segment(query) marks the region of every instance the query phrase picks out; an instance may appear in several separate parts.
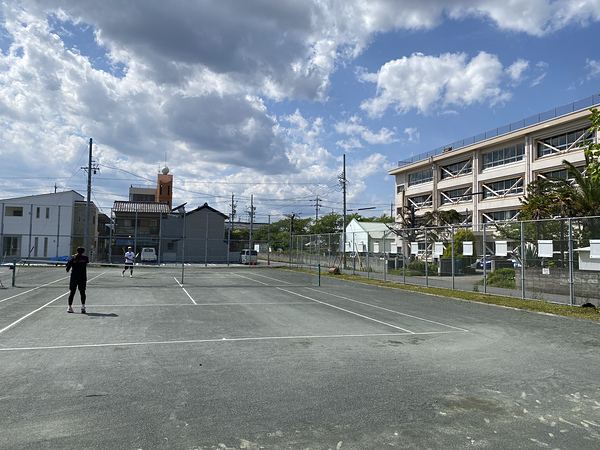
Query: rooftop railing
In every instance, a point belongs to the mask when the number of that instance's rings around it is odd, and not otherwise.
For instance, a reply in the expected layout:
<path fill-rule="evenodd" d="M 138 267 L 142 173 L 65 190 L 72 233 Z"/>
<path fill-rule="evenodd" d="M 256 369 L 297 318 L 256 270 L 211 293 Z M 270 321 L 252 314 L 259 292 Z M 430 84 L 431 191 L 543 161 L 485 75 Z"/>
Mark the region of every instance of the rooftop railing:
<path fill-rule="evenodd" d="M 600 95 L 592 95 L 592 96 L 555 108 L 497 128 L 480 134 L 439 147 L 433 150 L 416 155 L 408 159 L 399 161 L 397 167 L 401 167 L 439 155 L 443 153 L 451 151 L 493 138 L 533 125 L 562 116 L 600 104 Z"/>

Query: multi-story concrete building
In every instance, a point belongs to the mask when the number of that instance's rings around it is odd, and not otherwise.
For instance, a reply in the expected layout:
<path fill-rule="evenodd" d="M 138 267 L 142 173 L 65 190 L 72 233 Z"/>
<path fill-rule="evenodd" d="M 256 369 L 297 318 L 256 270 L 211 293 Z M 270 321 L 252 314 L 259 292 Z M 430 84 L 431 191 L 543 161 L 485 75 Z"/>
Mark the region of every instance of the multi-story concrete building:
<path fill-rule="evenodd" d="M 454 209 L 461 214 L 463 224 L 479 224 L 518 218 L 521 207 L 520 197 L 524 197 L 528 184 L 540 177 L 566 176 L 564 159 L 578 167 L 583 167 L 585 163 L 584 149 L 580 145 L 598 141 L 599 136 L 588 131 L 590 124 L 590 107 L 600 104 L 600 97 L 596 95 L 588 98 L 452 144 L 418 156 L 409 161 L 400 161 L 398 167 L 387 172 L 395 177 L 396 223 L 403 227 L 403 217 L 412 216 L 416 222 L 427 212 L 450 210 Z"/>

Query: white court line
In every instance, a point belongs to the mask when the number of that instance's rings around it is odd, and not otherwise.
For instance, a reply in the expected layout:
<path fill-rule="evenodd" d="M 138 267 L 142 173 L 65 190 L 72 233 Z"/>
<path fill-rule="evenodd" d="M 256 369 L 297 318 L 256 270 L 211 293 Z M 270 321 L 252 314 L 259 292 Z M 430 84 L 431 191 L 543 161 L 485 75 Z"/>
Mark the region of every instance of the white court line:
<path fill-rule="evenodd" d="M 30 316 L 39 311 L 58 300 L 63 297 L 69 294 L 69 291 L 56 298 L 35 310 L 29 313 L 7 326 L 0 330 L 0 335 L 6 331 L 19 323 Z M 93 280 L 103 275 L 104 275 L 105 271 L 88 281 L 93 281 Z M 55 281 L 60 281 L 59 279 Z"/>
<path fill-rule="evenodd" d="M 277 301 L 275 302 L 241 302 L 197 303 L 193 305 L 189 304 L 121 304 L 117 305 L 99 304 L 94 303 L 92 306 L 95 308 L 147 308 L 158 307 L 162 308 L 167 307 L 171 308 L 182 307 L 205 306 L 226 306 L 271 305 L 279 306 L 296 305 L 307 305 L 308 303 L 304 301 L 292 302 L 285 302 Z M 54 305 L 49 308 L 58 308 L 63 306 Z"/>
<path fill-rule="evenodd" d="M 175 276 L 174 278 L 178 285 L 179 285 L 189 298 L 194 304 L 195 305 L 197 305 L 196 301 L 195 301 L 183 286 L 178 280 Z"/>
<path fill-rule="evenodd" d="M 320 301 L 313 298 L 296 293 L 280 287 L 277 287 L 279 290 L 290 293 L 290 294 L 298 296 L 329 307 L 340 310 L 353 315 L 372 321 L 406 332 L 406 333 L 415 334 L 415 332 L 375 319 L 349 310 Z"/>
<path fill-rule="evenodd" d="M 468 330 L 461 328 L 449 325 L 435 321 L 404 313 L 393 310 L 368 303 L 356 300 L 335 294 L 319 290 L 312 288 L 305 288 L 313 291 L 319 292 L 342 299 L 357 303 L 379 309 L 396 314 L 412 318 L 418 320 L 454 329 L 459 331 L 468 332 Z"/>
<path fill-rule="evenodd" d="M 277 279 L 272 277 L 268 277 L 268 276 L 256 273 L 253 275 L 265 278 L 272 280 L 289 285 L 293 284 L 292 283 Z"/>
<path fill-rule="evenodd" d="M 69 292 L 63 294 L 51 301 L 37 309 L 31 312 L 14 322 L 2 329 L 0 329 L 0 334 L 1 334 L 19 323 L 28 317 L 39 311 L 59 299 L 69 294 Z"/>
<path fill-rule="evenodd" d="M 70 277 L 67 276 L 48 283 L 31 289 L 1 300 L 0 299 L 0 303 L 17 297 L 28 293 L 36 290 L 64 280 Z"/>
<path fill-rule="evenodd" d="M 252 281 L 266 286 L 272 286 L 268 284 L 261 281 L 250 278 L 239 274 L 235 273 L 232 272 L 232 275 Z"/>
<path fill-rule="evenodd" d="M 417 332 L 395 333 L 358 334 L 336 335 L 308 335 L 286 336 L 249 337 L 231 338 L 220 338 L 187 340 L 165 341 L 125 342 L 94 344 L 80 344 L 49 346 L 35 347 L 22 347 L 0 348 L 0 352 L 7 351 L 24 351 L 47 350 L 73 349 L 84 348 L 99 348 L 129 346 L 164 345 L 172 345 L 226 342 L 263 341 L 293 340 L 300 339 L 333 339 L 375 337 L 411 336 L 420 335 L 434 335 L 455 333 L 452 331 L 445 331 L 441 332 Z"/>

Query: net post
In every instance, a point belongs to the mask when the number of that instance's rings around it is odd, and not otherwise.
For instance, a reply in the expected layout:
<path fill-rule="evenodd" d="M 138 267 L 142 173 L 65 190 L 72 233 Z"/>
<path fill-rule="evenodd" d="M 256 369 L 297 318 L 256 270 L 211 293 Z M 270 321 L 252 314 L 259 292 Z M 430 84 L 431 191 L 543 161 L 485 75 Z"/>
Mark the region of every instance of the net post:
<path fill-rule="evenodd" d="M 13 263 L 12 283 L 13 288 L 15 286 L 16 270 L 16 258 L 14 258 Z"/>
<path fill-rule="evenodd" d="M 321 265 L 319 262 L 318 267 L 318 285 L 320 288 L 321 284 Z"/>

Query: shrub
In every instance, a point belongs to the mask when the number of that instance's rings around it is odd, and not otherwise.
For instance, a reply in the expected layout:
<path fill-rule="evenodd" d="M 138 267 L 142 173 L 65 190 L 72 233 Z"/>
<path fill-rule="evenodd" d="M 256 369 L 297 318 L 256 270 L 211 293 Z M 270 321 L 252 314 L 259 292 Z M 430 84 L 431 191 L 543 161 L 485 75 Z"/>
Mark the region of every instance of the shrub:
<path fill-rule="evenodd" d="M 515 269 L 507 268 L 502 268 L 489 273 L 486 278 L 486 285 L 488 286 L 502 288 L 514 289 L 516 285 L 515 282 Z M 483 279 L 476 284 L 483 285 Z"/>
<path fill-rule="evenodd" d="M 425 261 L 415 260 L 407 265 L 407 275 L 416 276 L 425 276 Z M 438 275 L 438 265 L 429 263 L 427 267 L 429 277 L 430 276 L 434 276 Z"/>

